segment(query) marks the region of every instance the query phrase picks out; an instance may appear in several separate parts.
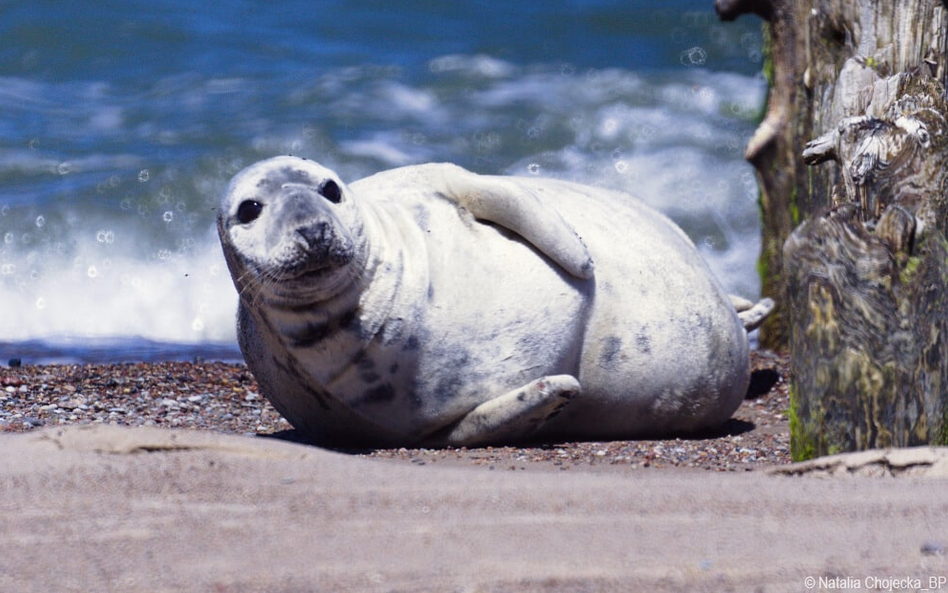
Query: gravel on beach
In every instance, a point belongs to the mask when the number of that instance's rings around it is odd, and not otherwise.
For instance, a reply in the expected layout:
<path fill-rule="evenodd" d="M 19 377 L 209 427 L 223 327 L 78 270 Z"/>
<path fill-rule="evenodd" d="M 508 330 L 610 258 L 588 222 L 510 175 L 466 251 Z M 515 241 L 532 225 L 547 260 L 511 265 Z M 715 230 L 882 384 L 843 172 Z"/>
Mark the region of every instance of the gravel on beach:
<path fill-rule="evenodd" d="M 194 429 L 299 440 L 298 434 L 257 391 L 257 385 L 245 365 L 215 362 L 127 363 L 123 364 L 18 366 L 0 368 L 0 432 L 20 432 L 69 424 L 104 423 L 131 426 L 153 426 Z M 571 442 L 537 446 L 429 449 L 401 448 L 357 452 L 352 454 L 375 459 L 388 459 L 418 465 L 482 466 L 492 470 L 595 468 L 601 470 L 678 467 L 719 471 L 748 471 L 789 463 L 788 388 L 788 357 L 768 351 L 754 351 L 751 360 L 753 372 L 748 397 L 726 424 L 714 432 L 671 439 L 603 442 Z"/>

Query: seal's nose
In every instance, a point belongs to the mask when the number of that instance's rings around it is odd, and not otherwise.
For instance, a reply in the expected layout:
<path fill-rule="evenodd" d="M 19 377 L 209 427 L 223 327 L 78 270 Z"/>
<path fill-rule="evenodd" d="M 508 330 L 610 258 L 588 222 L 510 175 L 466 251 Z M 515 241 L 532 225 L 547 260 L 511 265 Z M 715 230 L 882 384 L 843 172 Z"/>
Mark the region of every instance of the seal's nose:
<path fill-rule="evenodd" d="M 311 251 L 315 250 L 325 245 L 331 240 L 329 223 L 324 221 L 320 221 L 313 224 L 304 226 L 297 229 L 296 232 L 304 240 Z"/>

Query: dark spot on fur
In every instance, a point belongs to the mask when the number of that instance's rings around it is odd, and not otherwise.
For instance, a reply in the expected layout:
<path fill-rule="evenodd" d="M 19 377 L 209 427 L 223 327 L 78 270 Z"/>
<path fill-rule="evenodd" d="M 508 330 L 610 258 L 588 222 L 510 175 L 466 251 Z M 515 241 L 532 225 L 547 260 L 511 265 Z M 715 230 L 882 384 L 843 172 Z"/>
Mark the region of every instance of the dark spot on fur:
<path fill-rule="evenodd" d="M 428 209 L 423 205 L 419 204 L 412 207 L 413 214 L 418 225 L 421 229 L 428 230 L 430 229 L 430 215 Z"/>
<path fill-rule="evenodd" d="M 360 403 L 369 404 L 390 402 L 395 398 L 396 392 L 394 388 L 391 384 L 387 383 L 365 391 L 360 399 Z"/>
<path fill-rule="evenodd" d="M 292 166 L 286 166 L 279 172 L 282 178 L 281 179 L 282 183 L 309 183 L 311 179 L 308 172 L 300 168 Z"/>
<path fill-rule="evenodd" d="M 622 346 L 622 339 L 616 336 L 609 336 L 605 338 L 599 360 L 600 365 L 607 368 L 611 368 L 615 366 L 616 359 L 620 353 Z"/>
<path fill-rule="evenodd" d="M 365 351 L 360 351 L 356 358 L 354 362 L 358 368 L 362 371 L 370 371 L 374 369 L 376 365 L 374 359 L 371 357 L 366 355 Z"/>
<path fill-rule="evenodd" d="M 427 293 L 427 299 L 429 302 L 433 301 L 434 297 L 434 288 L 432 284 L 429 284 L 428 290 Z"/>
<path fill-rule="evenodd" d="M 299 348 L 308 348 L 325 339 L 330 333 L 330 325 L 322 322 L 308 323 L 302 330 L 293 333 L 287 336 L 292 347 Z"/>
<path fill-rule="evenodd" d="M 470 353 L 465 350 L 459 350 L 454 352 L 446 359 L 436 383 L 433 388 L 433 392 L 440 401 L 449 401 L 455 398 L 461 389 L 467 382 L 469 374 Z"/>
<path fill-rule="evenodd" d="M 354 309 L 349 311 L 348 311 L 341 316 L 339 320 L 339 327 L 343 329 L 349 328 L 355 325 L 357 318 L 358 309 Z"/>
<path fill-rule="evenodd" d="M 362 381 L 368 384 L 374 383 L 380 380 L 380 375 L 375 371 L 376 363 L 371 357 L 367 355 L 365 351 L 361 351 L 357 356 L 354 363 L 359 370 L 360 371 L 359 376 Z"/>
<path fill-rule="evenodd" d="M 369 371 L 369 372 L 360 373 L 359 378 L 364 382 L 368 384 L 374 383 L 380 380 L 381 377 L 377 373 Z"/>
<path fill-rule="evenodd" d="M 399 368 L 399 366 L 397 362 L 392 364 L 389 370 L 390 374 L 394 375 L 395 374 L 396 374 Z"/>
<path fill-rule="evenodd" d="M 526 394 L 524 391 L 520 391 L 517 395 L 517 401 L 523 402 L 526 401 Z"/>
<path fill-rule="evenodd" d="M 651 349 L 651 345 L 649 337 L 643 330 L 636 335 L 635 343 L 636 341 L 636 347 L 642 352 L 646 354 L 650 353 Z"/>
<path fill-rule="evenodd" d="M 416 350 L 420 347 L 420 342 L 417 336 L 413 335 L 407 339 L 405 344 L 402 350 Z"/>

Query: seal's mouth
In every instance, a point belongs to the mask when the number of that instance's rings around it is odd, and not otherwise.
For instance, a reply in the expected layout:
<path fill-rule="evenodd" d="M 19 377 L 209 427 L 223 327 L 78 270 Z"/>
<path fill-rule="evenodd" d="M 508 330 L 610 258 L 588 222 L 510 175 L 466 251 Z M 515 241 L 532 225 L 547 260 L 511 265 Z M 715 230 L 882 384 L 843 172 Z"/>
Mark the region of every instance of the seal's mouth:
<path fill-rule="evenodd" d="M 270 262 L 265 265 L 253 265 L 254 272 L 243 279 L 250 280 L 245 283 L 246 295 L 252 298 L 263 297 L 274 303 L 289 305 L 308 303 L 326 298 L 350 281 L 349 267 L 338 261 L 331 261 L 324 258 L 313 258 L 277 266 Z"/>
<path fill-rule="evenodd" d="M 272 260 L 280 263 L 271 268 L 269 276 L 275 282 L 305 285 L 317 284 L 325 277 L 350 263 L 354 258 L 354 246 L 347 236 L 335 232 L 332 224 L 324 221 L 318 221 L 308 224 L 302 225 L 294 230 L 282 244 L 279 255 Z"/>

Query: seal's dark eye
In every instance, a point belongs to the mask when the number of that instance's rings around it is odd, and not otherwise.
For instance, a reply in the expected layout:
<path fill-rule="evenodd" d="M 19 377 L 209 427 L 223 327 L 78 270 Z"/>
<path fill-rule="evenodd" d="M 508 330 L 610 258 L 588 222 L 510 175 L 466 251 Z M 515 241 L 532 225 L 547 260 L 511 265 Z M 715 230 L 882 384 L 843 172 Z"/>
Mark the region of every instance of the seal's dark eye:
<path fill-rule="evenodd" d="M 244 200 L 239 206 L 237 212 L 237 219 L 242 224 L 247 224 L 257 219 L 262 211 L 264 205 L 254 200 Z"/>
<path fill-rule="evenodd" d="M 319 190 L 320 194 L 330 201 L 337 204 L 341 201 L 341 190 L 336 182 L 330 179 L 321 186 Z"/>

